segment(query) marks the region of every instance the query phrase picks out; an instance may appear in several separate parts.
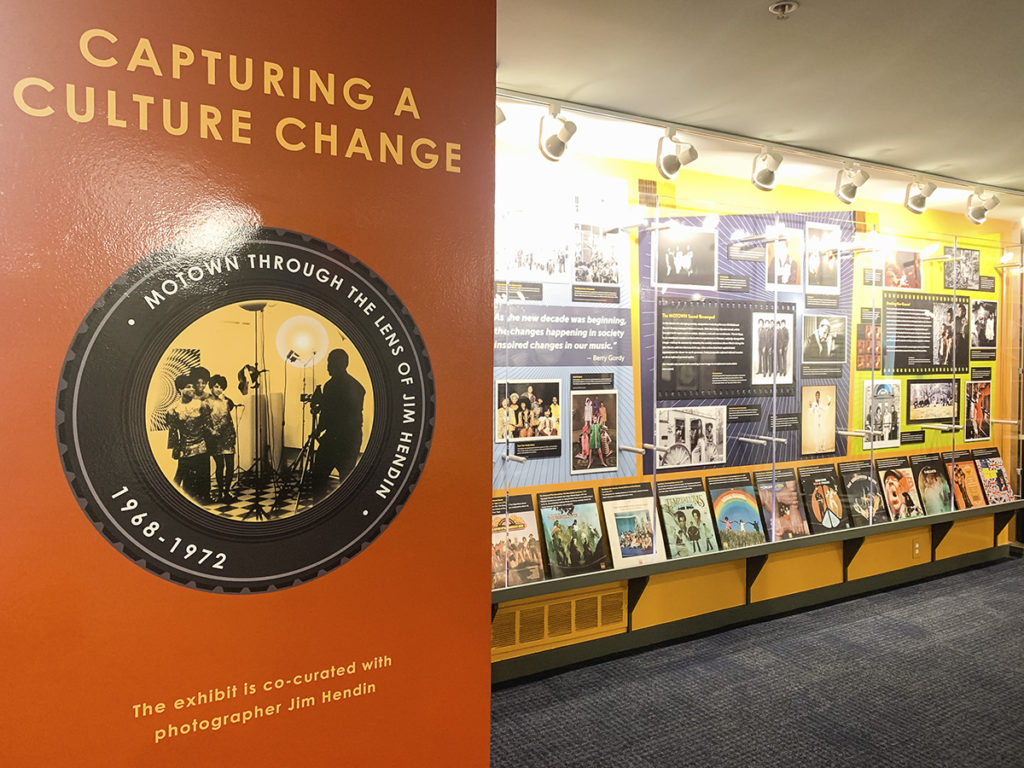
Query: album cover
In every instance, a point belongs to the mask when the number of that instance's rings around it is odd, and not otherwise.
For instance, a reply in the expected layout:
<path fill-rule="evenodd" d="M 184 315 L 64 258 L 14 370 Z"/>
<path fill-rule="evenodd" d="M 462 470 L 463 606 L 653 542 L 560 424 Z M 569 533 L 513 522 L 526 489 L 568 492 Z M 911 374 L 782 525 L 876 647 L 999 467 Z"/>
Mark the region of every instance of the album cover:
<path fill-rule="evenodd" d="M 655 515 L 654 499 L 650 483 L 635 483 L 627 485 L 600 487 L 599 496 L 609 537 L 609 547 L 614 568 L 647 564 L 666 559 Z"/>
<path fill-rule="evenodd" d="M 731 549 L 765 543 L 766 539 L 764 524 L 756 501 L 754 489 L 749 472 L 708 478 L 708 490 L 716 520 L 723 549 Z"/>
<path fill-rule="evenodd" d="M 593 488 L 537 493 L 537 500 L 544 537 L 548 568 L 551 578 L 560 578 L 605 569 L 610 566 L 606 539 L 604 535 Z"/>
<path fill-rule="evenodd" d="M 539 530 L 532 497 L 528 494 L 507 496 L 503 494 L 492 498 L 492 590 L 543 580 L 545 576 Z"/>
<path fill-rule="evenodd" d="M 892 520 L 900 520 L 925 514 L 914 479 L 913 472 L 906 457 L 885 457 L 876 459 L 875 467 L 886 506 Z"/>
<path fill-rule="evenodd" d="M 880 449 L 900 446 L 901 381 L 895 379 L 883 380 L 863 381 L 863 429 L 868 435 L 863 440 L 863 449 Z"/>
<path fill-rule="evenodd" d="M 957 509 L 967 509 L 985 506 L 986 500 L 976 466 L 969 451 L 959 451 L 942 453 L 942 458 L 949 476 Z"/>
<path fill-rule="evenodd" d="M 911 455 L 909 461 L 925 513 L 930 515 L 951 512 L 954 508 L 953 493 L 949 480 L 946 467 L 938 453 Z"/>
<path fill-rule="evenodd" d="M 820 533 L 832 530 L 849 528 L 852 524 L 849 514 L 841 498 L 839 480 L 835 467 L 831 464 L 798 467 L 797 472 L 811 533 Z"/>
<path fill-rule="evenodd" d="M 892 521 L 883 499 L 882 490 L 875 476 L 870 459 L 838 462 L 838 472 L 842 489 L 842 500 L 848 511 L 852 525 L 857 527 Z"/>
<path fill-rule="evenodd" d="M 991 408 L 991 381 L 967 381 L 965 387 L 964 441 L 985 441 L 992 439 Z"/>
<path fill-rule="evenodd" d="M 721 550 L 716 531 L 716 523 L 701 477 L 676 480 L 662 481 L 657 483 L 658 500 L 670 558 L 674 559 Z"/>
<path fill-rule="evenodd" d="M 693 406 L 656 409 L 657 427 L 657 446 L 666 450 L 658 454 L 658 469 L 665 469 L 724 464 L 726 460 L 727 438 L 727 407 L 723 406 Z"/>
<path fill-rule="evenodd" d="M 777 468 L 773 471 L 769 470 L 754 472 L 754 482 L 763 518 L 768 528 L 773 534 L 771 540 L 776 541 L 810 534 L 794 469 L 790 468 Z"/>
<path fill-rule="evenodd" d="M 973 458 L 977 468 L 983 491 L 988 504 L 999 504 L 1013 501 L 1017 498 L 1012 489 L 1006 469 L 998 449 L 998 448 L 975 449 L 972 453 Z"/>

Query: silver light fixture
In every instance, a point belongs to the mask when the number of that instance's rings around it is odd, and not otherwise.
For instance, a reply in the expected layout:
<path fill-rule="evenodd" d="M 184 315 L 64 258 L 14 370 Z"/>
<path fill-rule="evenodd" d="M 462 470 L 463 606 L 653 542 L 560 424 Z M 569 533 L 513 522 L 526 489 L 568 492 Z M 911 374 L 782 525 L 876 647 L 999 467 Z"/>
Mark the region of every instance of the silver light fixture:
<path fill-rule="evenodd" d="M 661 176 L 670 180 L 674 178 L 681 168 L 697 159 L 698 154 L 695 148 L 690 144 L 679 140 L 674 129 L 666 128 L 665 136 L 660 137 L 657 148 L 656 167 Z"/>
<path fill-rule="evenodd" d="M 776 152 L 772 152 L 765 148 L 754 159 L 751 181 L 756 188 L 763 191 L 772 191 L 776 185 L 776 173 L 782 161 L 782 155 Z"/>
<path fill-rule="evenodd" d="M 986 221 L 988 213 L 998 205 L 1000 201 L 996 195 L 992 194 L 986 197 L 981 189 L 976 189 L 968 198 L 966 215 L 969 220 L 976 224 L 980 224 Z"/>
<path fill-rule="evenodd" d="M 835 192 L 835 196 L 842 202 L 846 204 L 852 204 L 856 197 L 859 189 L 870 177 L 860 166 L 855 164 L 855 165 L 845 167 L 838 172 L 836 181 Z"/>
<path fill-rule="evenodd" d="M 556 132 L 545 135 L 545 122 L 549 116 L 543 114 L 540 121 L 538 145 L 540 150 L 544 157 L 552 161 L 558 161 L 564 153 L 567 144 L 577 130 L 577 126 L 559 115 L 560 110 L 558 106 L 552 104 L 549 110 L 550 116 L 559 126 Z"/>
<path fill-rule="evenodd" d="M 927 200 L 930 195 L 934 193 L 937 187 L 934 183 L 924 181 L 917 179 L 907 185 L 905 196 L 904 205 L 909 211 L 918 214 L 923 213 L 927 207 Z"/>

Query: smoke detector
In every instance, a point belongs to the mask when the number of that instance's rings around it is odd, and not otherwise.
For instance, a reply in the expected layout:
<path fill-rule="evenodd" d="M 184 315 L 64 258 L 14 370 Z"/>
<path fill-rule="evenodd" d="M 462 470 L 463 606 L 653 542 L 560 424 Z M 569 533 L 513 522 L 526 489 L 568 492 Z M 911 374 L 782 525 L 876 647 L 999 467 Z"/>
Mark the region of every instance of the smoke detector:
<path fill-rule="evenodd" d="M 777 20 L 785 20 L 799 7 L 799 3 L 795 0 L 783 0 L 771 3 L 768 8 L 769 12 L 776 16 Z"/>

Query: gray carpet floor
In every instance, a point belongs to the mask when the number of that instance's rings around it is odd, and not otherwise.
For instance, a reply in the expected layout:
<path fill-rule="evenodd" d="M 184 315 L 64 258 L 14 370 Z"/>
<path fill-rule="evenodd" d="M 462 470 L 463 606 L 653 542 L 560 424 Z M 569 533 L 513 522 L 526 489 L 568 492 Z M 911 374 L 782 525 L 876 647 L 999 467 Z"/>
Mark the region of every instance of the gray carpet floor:
<path fill-rule="evenodd" d="M 1007 560 L 940 578 L 581 667 L 497 689 L 492 694 L 492 768 L 570 768 L 700 766 L 1024 766 L 1024 560 Z"/>

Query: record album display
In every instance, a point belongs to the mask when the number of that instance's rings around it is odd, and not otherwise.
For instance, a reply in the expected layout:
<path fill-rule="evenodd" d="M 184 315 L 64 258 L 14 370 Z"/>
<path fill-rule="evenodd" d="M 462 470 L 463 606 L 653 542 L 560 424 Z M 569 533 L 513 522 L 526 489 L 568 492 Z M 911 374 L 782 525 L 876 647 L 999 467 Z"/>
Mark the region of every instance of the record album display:
<path fill-rule="evenodd" d="M 676 480 L 659 481 L 657 485 L 658 497 L 670 558 L 675 558 L 710 553 L 721 549 L 716 533 L 716 524 L 702 480 L 698 476 Z"/>
<path fill-rule="evenodd" d="M 848 510 L 842 500 L 838 476 L 835 467 L 831 464 L 804 466 L 798 468 L 798 477 L 812 534 L 848 528 L 852 525 Z"/>
<path fill-rule="evenodd" d="M 763 543 L 766 539 L 764 523 L 759 510 L 753 485 L 749 474 L 741 473 L 708 478 L 708 490 L 717 523 L 723 549 L 731 549 Z"/>

